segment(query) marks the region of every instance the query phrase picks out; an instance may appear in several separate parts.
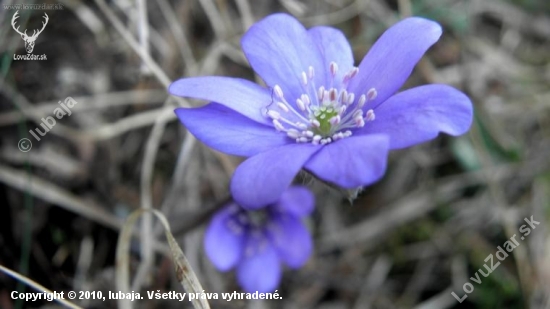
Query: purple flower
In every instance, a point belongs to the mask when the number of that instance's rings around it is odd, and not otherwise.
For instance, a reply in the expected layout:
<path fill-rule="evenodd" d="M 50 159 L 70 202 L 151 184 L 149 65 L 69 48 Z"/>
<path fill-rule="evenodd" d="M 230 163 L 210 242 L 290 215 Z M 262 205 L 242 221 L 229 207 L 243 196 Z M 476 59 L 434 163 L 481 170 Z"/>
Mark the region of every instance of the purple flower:
<path fill-rule="evenodd" d="M 274 14 L 258 22 L 242 37 L 242 48 L 253 69 L 270 88 L 265 88 L 246 80 L 224 77 L 199 77 L 176 80 L 168 89 L 174 95 L 204 99 L 214 102 L 200 108 L 177 109 L 176 113 L 183 124 L 200 140 L 211 147 L 229 154 L 250 157 L 238 167 L 232 179 L 231 190 L 235 200 L 245 207 L 254 208 L 275 201 L 303 167 L 320 179 L 348 189 L 366 186 L 380 179 L 384 174 L 389 150 L 404 148 L 433 139 L 441 132 L 456 136 L 466 132 L 472 123 L 472 104 L 464 94 L 449 86 L 437 84 L 416 87 L 396 94 L 427 49 L 439 39 L 443 29 L 436 22 L 416 17 L 404 19 L 387 30 L 372 47 L 359 66 L 355 68 L 351 49 L 340 30 L 328 27 L 315 27 L 307 30 L 294 18 L 285 14 Z"/>
<path fill-rule="evenodd" d="M 295 269 L 303 266 L 310 256 L 312 249 L 312 242 L 309 232 L 300 219 L 311 213 L 314 207 L 314 198 L 310 191 L 303 187 L 290 187 L 285 191 L 277 202 L 257 210 L 248 210 L 239 206 L 235 203 L 231 203 L 218 212 L 213 218 L 206 231 L 204 242 L 206 254 L 219 271 L 226 271 L 237 266 L 237 278 L 243 289 L 249 292 L 272 292 L 278 286 L 281 275 L 281 261 Z"/>

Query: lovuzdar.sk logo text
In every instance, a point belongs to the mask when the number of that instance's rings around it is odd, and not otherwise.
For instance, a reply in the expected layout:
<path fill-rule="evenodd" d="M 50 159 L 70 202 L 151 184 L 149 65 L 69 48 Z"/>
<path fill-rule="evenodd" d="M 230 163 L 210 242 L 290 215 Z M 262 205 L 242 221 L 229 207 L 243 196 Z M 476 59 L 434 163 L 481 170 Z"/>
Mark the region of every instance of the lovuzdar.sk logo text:
<path fill-rule="evenodd" d="M 35 46 L 35 42 L 38 37 L 43 31 L 48 23 L 49 19 L 48 15 L 45 12 L 43 18 L 46 20 L 42 22 L 42 28 L 39 30 L 34 29 L 33 34 L 29 36 L 26 28 L 24 32 L 19 31 L 20 26 L 16 26 L 16 20 L 21 16 L 18 16 L 18 11 L 12 16 L 11 24 L 13 28 L 21 37 L 25 43 L 25 48 L 28 55 L 18 55 L 14 54 L 14 60 L 46 60 L 46 54 L 40 55 L 32 55 Z"/>

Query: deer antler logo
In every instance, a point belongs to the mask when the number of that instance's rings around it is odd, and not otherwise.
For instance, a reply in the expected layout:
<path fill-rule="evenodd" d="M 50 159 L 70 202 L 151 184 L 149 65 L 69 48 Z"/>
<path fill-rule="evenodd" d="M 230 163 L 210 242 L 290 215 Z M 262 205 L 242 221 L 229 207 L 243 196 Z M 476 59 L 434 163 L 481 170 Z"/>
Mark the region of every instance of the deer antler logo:
<path fill-rule="evenodd" d="M 11 23 L 13 28 L 16 32 L 20 34 L 25 43 L 25 47 L 28 54 L 32 53 L 33 50 L 35 45 L 35 41 L 40 33 L 42 32 L 47 24 L 49 19 L 48 14 L 44 13 L 45 22 L 42 22 L 43 25 L 41 29 L 37 32 L 36 31 L 38 30 L 33 30 L 33 32 L 32 36 L 28 36 L 26 33 L 27 29 L 23 33 L 19 31 L 19 27 L 18 25 L 16 29 L 16 19 L 20 17 L 16 14 L 18 14 L 18 11 L 16 11 L 12 18 L 12 22 Z"/>

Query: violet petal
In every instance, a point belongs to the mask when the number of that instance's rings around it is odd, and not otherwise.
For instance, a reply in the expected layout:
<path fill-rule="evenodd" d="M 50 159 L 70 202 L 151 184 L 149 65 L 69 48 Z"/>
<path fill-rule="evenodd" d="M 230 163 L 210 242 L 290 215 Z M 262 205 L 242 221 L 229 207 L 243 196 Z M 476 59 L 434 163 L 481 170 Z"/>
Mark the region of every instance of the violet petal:
<path fill-rule="evenodd" d="M 210 147 L 222 152 L 233 155 L 244 156 L 251 156 L 269 149 L 287 144 L 294 141 L 277 131 L 271 126 L 260 124 L 222 105 L 215 103 L 211 103 L 199 108 L 178 108 L 175 111 L 180 120 L 193 135 Z"/>
<path fill-rule="evenodd" d="M 377 97 L 370 103 L 366 105 L 366 109 L 372 108 L 383 102 L 396 92 L 404 83 L 411 73 L 414 67 L 424 54 L 428 48 L 438 40 L 442 33 L 441 27 L 438 23 L 423 18 L 415 17 L 410 17 L 399 22 L 388 29 L 382 35 L 375 43 L 361 62 L 359 66 L 359 72 L 356 77 L 351 80 L 348 90 L 354 93 L 358 97 L 362 94 L 366 94 L 369 89 L 375 88 L 377 92 Z"/>
<path fill-rule="evenodd" d="M 291 183 L 304 164 L 314 153 L 318 151 L 321 147 L 310 144 L 298 144 L 297 143 L 283 146 L 258 154 L 246 160 L 236 169 L 231 182 L 231 191 L 236 202 L 245 208 L 256 209 L 276 202 L 284 191 Z"/>
<path fill-rule="evenodd" d="M 282 88 L 285 97 L 290 104 L 294 104 L 296 99 L 302 94 L 301 79 L 301 72 L 308 72 L 308 68 L 312 66 L 316 73 L 314 78 L 316 85 L 325 85 L 325 79 L 323 61 L 317 46 L 304 27 L 300 22 L 290 15 L 280 13 L 271 15 L 259 21 L 246 32 L 241 41 L 242 49 L 254 71 L 263 79 L 268 86 L 273 87 L 277 84 Z"/>
<path fill-rule="evenodd" d="M 386 167 L 389 148 L 389 137 L 379 134 L 370 134 L 361 136 L 353 136 L 325 145 L 322 150 L 317 153 L 306 163 L 305 168 L 321 179 L 332 183 L 344 188 L 350 189 L 365 186 L 373 183 L 381 178 L 384 174 Z"/>
<path fill-rule="evenodd" d="M 390 149 L 398 149 L 407 147 L 433 139 L 441 132 L 455 136 L 463 134 L 470 128 L 473 116 L 473 108 L 470 99 L 461 92 L 450 86 L 437 84 L 432 84 L 413 88 L 394 95 L 375 110 L 376 119 L 366 124 L 362 129 L 357 131 L 356 134 L 387 134 L 390 138 Z"/>
<path fill-rule="evenodd" d="M 210 260 L 219 271 L 226 271 L 234 267 L 240 260 L 244 251 L 244 238 L 245 232 L 244 227 L 240 226 L 237 221 L 232 219 L 230 208 L 239 206 L 231 205 L 215 214 L 206 230 L 204 238 L 204 246 L 206 254 Z"/>
<path fill-rule="evenodd" d="M 269 235 L 277 250 L 282 261 L 283 261 L 290 267 L 296 269 L 302 267 L 308 260 L 312 252 L 313 245 L 310 233 L 299 218 L 289 214 L 280 214 L 280 213 L 274 216 L 272 224 L 269 230 Z"/>
<path fill-rule="evenodd" d="M 308 215 L 313 211 L 315 202 L 314 197 L 310 190 L 305 187 L 299 186 L 293 186 L 284 191 L 276 205 L 282 211 L 290 213 L 298 217 L 302 217 Z"/>
<path fill-rule="evenodd" d="M 247 242 L 245 251 L 251 251 L 250 255 L 246 255 L 242 262 L 238 264 L 237 273 L 237 279 L 242 288 L 249 293 L 257 292 L 264 293 L 273 292 L 279 284 L 281 277 L 281 265 L 276 250 L 266 238 L 259 239 L 251 236 L 247 238 Z"/>
<path fill-rule="evenodd" d="M 208 76 L 204 77 L 197 77 L 178 79 L 169 86 L 169 92 L 174 95 L 212 101 L 223 105 L 257 122 L 271 126 L 271 120 L 263 115 L 262 111 L 271 101 L 271 92 L 267 89 L 247 80 L 236 78 L 213 76 Z"/>

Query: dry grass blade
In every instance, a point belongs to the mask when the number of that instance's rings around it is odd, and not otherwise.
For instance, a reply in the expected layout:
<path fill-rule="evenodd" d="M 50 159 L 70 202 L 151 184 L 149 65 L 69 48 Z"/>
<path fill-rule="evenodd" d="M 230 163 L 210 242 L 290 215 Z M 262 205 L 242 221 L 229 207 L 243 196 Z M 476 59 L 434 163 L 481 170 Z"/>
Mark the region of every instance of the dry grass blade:
<path fill-rule="evenodd" d="M 145 209 L 152 209 L 153 200 L 152 195 L 152 182 L 154 166 L 161 139 L 168 119 L 174 115 L 172 109 L 167 109 L 165 113 L 161 114 L 157 119 L 146 143 L 145 154 L 142 164 L 141 175 L 141 207 Z M 154 240 L 152 217 L 151 213 L 145 213 L 142 219 L 141 239 L 142 243 L 142 260 L 133 285 L 131 290 L 140 290 L 140 286 L 145 280 L 153 263 L 153 250 L 151 250 Z M 169 98 L 165 103 L 165 105 L 169 102 Z"/>
<path fill-rule="evenodd" d="M 54 293 L 40 284 L 10 269 L 0 265 L 0 271 L 25 284 L 40 292 L 48 293 L 49 295 Z M 71 308 L 78 309 L 82 309 L 82 307 L 76 305 L 70 302 L 60 298 L 60 299 L 56 298 L 55 301 L 66 307 Z"/>
<path fill-rule="evenodd" d="M 116 230 L 120 227 L 121 222 L 114 216 L 106 211 L 98 205 L 84 200 L 62 188 L 33 175 L 30 181 L 28 175 L 24 172 L 16 170 L 4 165 L 0 164 L 0 182 L 4 183 L 10 186 L 26 192 L 55 205 L 58 205 L 67 210 L 75 213 L 90 220 Z"/>
<path fill-rule="evenodd" d="M 177 279 L 182 285 L 184 289 L 187 293 L 201 293 L 204 291 L 198 279 L 192 269 L 181 249 L 174 238 L 171 232 L 170 227 L 164 215 L 159 211 L 152 209 L 142 209 L 137 210 L 130 214 L 123 227 L 119 236 L 116 254 L 116 284 L 117 290 L 123 293 L 130 293 L 129 274 L 129 249 L 133 227 L 139 217 L 147 211 L 151 211 L 160 221 L 165 229 L 165 233 L 174 261 Z M 195 309 L 209 309 L 210 307 L 207 301 L 203 299 L 193 299 L 192 303 Z M 119 299 L 120 308 L 125 309 L 132 309 L 132 302 L 128 299 Z"/>
<path fill-rule="evenodd" d="M 71 109 L 74 111 L 83 112 L 130 105 L 158 105 L 166 99 L 167 95 L 166 90 L 132 90 L 130 91 L 122 91 L 100 94 L 96 94 L 89 96 L 76 96 L 72 98 L 79 103 Z M 19 106 L 19 109 L 0 113 L 0 126 L 6 126 L 16 124 L 21 120 L 21 114 L 30 119 L 38 119 L 50 115 L 58 106 L 58 100 L 50 100 L 34 103 L 24 106 Z M 34 115 L 33 118 L 27 115 Z"/>
<path fill-rule="evenodd" d="M 341 9 L 323 14 L 314 16 L 310 16 L 299 19 L 305 24 L 308 25 L 315 25 L 319 23 L 322 23 L 330 25 L 340 23 L 348 20 L 352 18 L 365 10 L 370 1 L 360 0 L 356 0 L 347 6 Z"/>
<path fill-rule="evenodd" d="M 96 140 L 108 140 L 133 130 L 153 124 L 160 117 L 168 111 L 172 112 L 174 108 L 165 106 L 163 107 L 131 115 L 121 119 L 113 123 L 103 125 L 100 127 L 86 131 L 87 136 Z M 177 115 L 171 114 L 168 120 L 175 120 Z"/>
<path fill-rule="evenodd" d="M 144 54 L 150 54 L 149 35 L 149 23 L 147 13 L 147 5 L 146 0 L 138 0 L 137 3 L 138 10 L 139 28 L 138 27 L 139 35 L 139 43 L 142 49 Z M 141 70 L 142 74 L 149 74 L 150 72 L 148 66 L 144 63 L 142 63 Z"/>
<path fill-rule="evenodd" d="M 191 76 L 195 74 L 198 69 L 197 65 L 190 42 L 187 40 L 186 35 L 180 23 L 176 14 L 171 6 L 167 0 L 160 0 L 156 2 L 160 9 L 166 21 L 180 51 L 182 59 L 185 64 L 187 71 L 187 75 Z"/>
<path fill-rule="evenodd" d="M 153 212 L 162 223 L 165 228 L 165 234 L 173 256 L 177 278 L 180 283 L 187 292 L 197 293 L 201 293 L 204 291 L 199 281 L 177 242 L 171 233 L 169 225 L 163 214 L 153 209 Z M 193 304 L 196 308 L 209 309 L 210 307 L 207 301 L 203 299 L 194 299 Z"/>
<path fill-rule="evenodd" d="M 170 86 L 171 80 L 158 64 L 154 60 L 149 54 L 145 53 L 134 37 L 129 32 L 115 14 L 109 7 L 104 0 L 96 0 L 95 2 L 110 21 L 129 46 L 139 55 L 142 60 L 144 64 L 146 64 L 157 79 L 161 83 L 166 87 Z M 189 106 L 186 101 L 181 98 L 177 97 L 174 99 L 182 106 Z"/>

